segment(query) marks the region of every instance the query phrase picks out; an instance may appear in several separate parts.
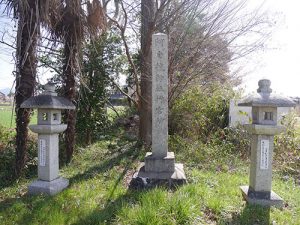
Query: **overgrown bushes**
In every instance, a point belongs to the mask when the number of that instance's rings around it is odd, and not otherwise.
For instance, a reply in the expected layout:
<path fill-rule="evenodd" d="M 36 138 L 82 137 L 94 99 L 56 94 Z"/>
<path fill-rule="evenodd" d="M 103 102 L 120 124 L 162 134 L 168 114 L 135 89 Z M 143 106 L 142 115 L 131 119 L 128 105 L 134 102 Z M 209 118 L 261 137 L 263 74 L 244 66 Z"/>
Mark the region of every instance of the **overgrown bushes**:
<path fill-rule="evenodd" d="M 13 129 L 4 127 L 0 125 L 0 188 L 1 188 L 12 182 L 14 180 L 15 156 L 15 130 Z M 37 166 L 36 168 L 37 162 L 37 151 L 36 142 L 37 136 L 33 134 L 29 135 L 28 143 L 27 162 L 24 169 L 23 174 L 26 178 L 36 174 Z"/>
<path fill-rule="evenodd" d="M 174 104 L 171 108 L 170 117 L 170 136 L 169 141 L 170 149 L 176 152 L 178 158 L 183 161 L 190 162 L 191 166 L 200 168 L 212 166 L 216 168 L 219 164 L 222 170 L 225 165 L 229 166 L 238 163 L 233 160 L 244 159 L 250 155 L 250 135 L 240 126 L 233 128 L 229 128 L 228 125 L 229 100 L 235 96 L 234 92 L 230 87 L 224 86 L 215 86 L 208 91 L 195 87 L 184 93 Z M 296 176 L 299 181 L 300 179 L 300 128 L 295 114 L 291 113 L 283 118 L 282 123 L 286 128 L 287 131 L 275 137 L 275 151 L 274 160 L 275 166 L 287 175 Z"/>
<path fill-rule="evenodd" d="M 277 167 L 278 167 L 287 174 L 296 175 L 300 181 L 300 128 L 295 113 L 291 113 L 285 116 L 281 122 L 286 128 L 285 132 L 275 136 L 275 160 L 277 163 Z"/>
<path fill-rule="evenodd" d="M 170 148 L 180 155 L 182 153 L 183 158 L 188 158 L 193 165 L 198 167 L 202 162 L 201 168 L 206 165 L 202 163 L 209 161 L 212 165 L 222 165 L 222 161 L 227 160 L 232 160 L 232 156 L 240 155 L 241 156 L 246 156 L 249 152 L 249 138 L 247 132 L 240 127 L 234 128 L 228 128 L 228 124 L 229 102 L 235 95 L 234 91 L 228 86 L 224 86 L 215 85 L 208 90 L 203 90 L 198 87 L 194 87 L 183 94 L 173 105 L 170 114 Z"/>
<path fill-rule="evenodd" d="M 175 101 L 174 105 L 172 106 L 170 120 L 170 134 L 178 134 L 185 138 L 200 140 L 205 143 L 210 142 L 213 137 L 220 129 L 224 129 L 228 124 L 228 114 L 229 100 L 234 96 L 234 92 L 229 88 L 223 88 L 216 86 L 208 92 L 203 90 L 198 87 L 195 87 L 183 93 L 181 97 Z"/>

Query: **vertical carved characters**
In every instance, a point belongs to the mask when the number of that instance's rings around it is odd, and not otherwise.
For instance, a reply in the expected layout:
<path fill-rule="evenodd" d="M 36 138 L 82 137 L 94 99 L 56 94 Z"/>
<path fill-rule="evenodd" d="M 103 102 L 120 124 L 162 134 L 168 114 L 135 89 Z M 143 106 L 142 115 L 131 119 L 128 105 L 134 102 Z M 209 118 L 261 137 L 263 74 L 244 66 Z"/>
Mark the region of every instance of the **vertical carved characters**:
<path fill-rule="evenodd" d="M 167 35 L 159 33 L 153 35 L 152 38 L 153 42 L 152 43 L 152 151 L 154 156 L 159 157 L 166 157 L 168 150 L 168 42 Z"/>

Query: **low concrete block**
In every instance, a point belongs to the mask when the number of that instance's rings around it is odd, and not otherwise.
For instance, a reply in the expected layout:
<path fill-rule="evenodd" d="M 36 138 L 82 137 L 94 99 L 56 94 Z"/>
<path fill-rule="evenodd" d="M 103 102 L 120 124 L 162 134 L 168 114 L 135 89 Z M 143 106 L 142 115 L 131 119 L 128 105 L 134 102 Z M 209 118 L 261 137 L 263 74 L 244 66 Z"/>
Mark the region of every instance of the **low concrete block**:
<path fill-rule="evenodd" d="M 250 197 L 248 194 L 249 186 L 240 186 L 240 188 L 242 192 L 243 198 L 250 204 L 254 204 L 263 206 L 267 207 L 274 206 L 280 208 L 284 207 L 283 206 L 283 199 L 278 195 L 275 192 L 271 191 L 270 199 L 260 198 L 254 197 Z"/>
<path fill-rule="evenodd" d="M 32 183 L 28 186 L 28 194 L 31 195 L 45 194 L 46 195 L 54 195 L 60 192 L 64 189 L 68 187 L 69 183 L 70 182 L 66 179 L 61 177 L 57 178 L 57 179 L 50 181 L 37 180 Z"/>
<path fill-rule="evenodd" d="M 146 153 L 145 162 L 145 171 L 151 173 L 151 172 L 158 173 L 158 172 L 165 173 L 173 173 L 175 170 L 175 157 L 174 152 L 167 152 L 167 156 L 162 158 L 158 158 L 153 155 L 152 152 L 148 152 Z"/>
<path fill-rule="evenodd" d="M 173 186 L 181 185 L 186 183 L 186 176 L 184 171 L 183 164 L 179 163 L 175 163 L 174 170 L 174 172 L 149 172 L 145 171 L 145 163 L 141 163 L 137 172 L 134 174 L 130 184 L 130 187 L 137 189 L 142 188 L 140 189 L 154 187 L 160 185 L 166 185 L 170 187 L 175 187 Z"/>

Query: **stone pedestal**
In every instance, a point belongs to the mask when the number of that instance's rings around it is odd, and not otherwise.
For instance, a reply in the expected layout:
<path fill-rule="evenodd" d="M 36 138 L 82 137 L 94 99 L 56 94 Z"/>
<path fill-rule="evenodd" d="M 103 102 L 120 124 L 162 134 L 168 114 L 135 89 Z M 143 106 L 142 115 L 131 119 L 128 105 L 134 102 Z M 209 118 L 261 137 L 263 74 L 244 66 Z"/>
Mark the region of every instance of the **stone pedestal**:
<path fill-rule="evenodd" d="M 69 181 L 68 180 L 61 177 L 59 177 L 55 179 L 50 181 L 38 180 L 35 181 L 28 186 L 28 193 L 31 195 L 45 194 L 48 195 L 54 195 L 60 192 L 64 189 L 68 187 L 69 183 Z"/>
<path fill-rule="evenodd" d="M 179 183 L 185 183 L 186 179 L 185 174 L 183 168 L 183 164 L 179 163 L 175 163 L 175 157 L 174 152 L 168 152 L 166 157 L 160 158 L 156 158 L 151 152 L 147 152 L 145 159 L 145 163 L 140 164 L 140 169 L 137 175 L 135 176 L 146 177 L 147 177 L 151 179 L 158 179 L 169 180 L 173 182 L 174 184 Z"/>
<path fill-rule="evenodd" d="M 152 152 L 148 152 L 146 153 L 145 162 L 145 171 L 148 172 L 154 172 L 158 173 L 163 172 L 171 172 L 171 173 L 175 171 L 175 157 L 174 152 L 167 152 L 167 156 L 163 157 L 155 157 Z"/>
<path fill-rule="evenodd" d="M 140 178 L 144 178 L 149 179 L 150 186 L 151 184 L 152 183 L 158 183 L 161 181 L 166 181 L 172 186 L 180 185 L 186 183 L 186 178 L 183 166 L 183 164 L 179 163 L 174 163 L 174 171 L 163 171 L 159 172 L 151 171 L 146 171 L 145 168 L 145 163 L 141 163 L 139 167 L 137 172 L 133 175 L 133 179 Z"/>
<path fill-rule="evenodd" d="M 240 186 L 240 188 L 242 192 L 243 198 L 250 204 L 260 205 L 263 206 L 267 207 L 274 206 L 279 208 L 283 207 L 283 199 L 273 191 L 267 193 L 268 198 L 264 193 L 256 193 L 250 190 L 249 191 L 249 186 Z"/>

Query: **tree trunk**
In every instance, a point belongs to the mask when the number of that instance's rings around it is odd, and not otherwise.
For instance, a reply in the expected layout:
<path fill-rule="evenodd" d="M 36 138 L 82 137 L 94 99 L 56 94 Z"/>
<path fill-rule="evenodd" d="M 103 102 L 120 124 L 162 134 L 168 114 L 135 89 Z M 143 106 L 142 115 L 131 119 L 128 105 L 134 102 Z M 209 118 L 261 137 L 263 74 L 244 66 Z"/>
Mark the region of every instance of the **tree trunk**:
<path fill-rule="evenodd" d="M 29 123 L 31 110 L 20 108 L 20 105 L 34 94 L 35 81 L 37 64 L 36 52 L 37 46 L 37 41 L 39 34 L 39 21 L 37 17 L 37 9 L 36 0 L 28 0 L 18 3 L 19 10 L 18 14 L 19 18 L 18 24 L 17 47 L 16 78 L 15 97 L 16 105 L 15 103 L 16 121 L 16 161 L 15 172 L 17 176 L 21 175 L 26 163 L 28 134 L 28 125 Z"/>
<path fill-rule="evenodd" d="M 76 71 L 74 67 L 75 67 L 76 63 L 76 57 L 75 57 L 77 49 L 73 47 L 74 45 L 71 34 L 69 34 L 67 39 L 65 43 L 64 52 L 64 81 L 65 97 L 74 103 L 76 98 L 75 81 Z M 66 157 L 66 162 L 68 163 L 71 161 L 74 150 L 75 142 L 75 138 L 76 114 L 76 110 L 68 110 L 65 115 L 66 122 L 68 126 L 65 132 Z"/>
<path fill-rule="evenodd" d="M 141 13 L 142 17 L 141 26 L 141 86 L 140 84 L 141 89 L 140 110 L 139 108 L 140 115 L 140 119 L 139 134 L 140 138 L 146 146 L 151 146 L 152 126 L 152 75 L 151 60 L 152 54 L 151 48 L 152 36 L 154 25 L 155 1 L 151 0 L 141 0 Z"/>
<path fill-rule="evenodd" d="M 64 64 L 63 69 L 64 85 L 65 97 L 71 101 L 76 105 L 76 87 L 75 76 L 79 73 L 80 67 L 79 53 L 81 48 L 82 35 L 81 12 L 81 0 L 67 0 L 66 5 L 65 12 L 63 20 L 64 34 Z M 73 155 L 75 145 L 76 110 L 67 110 L 65 118 L 68 126 L 65 132 L 66 157 L 66 161 L 68 164 L 71 160 Z"/>

